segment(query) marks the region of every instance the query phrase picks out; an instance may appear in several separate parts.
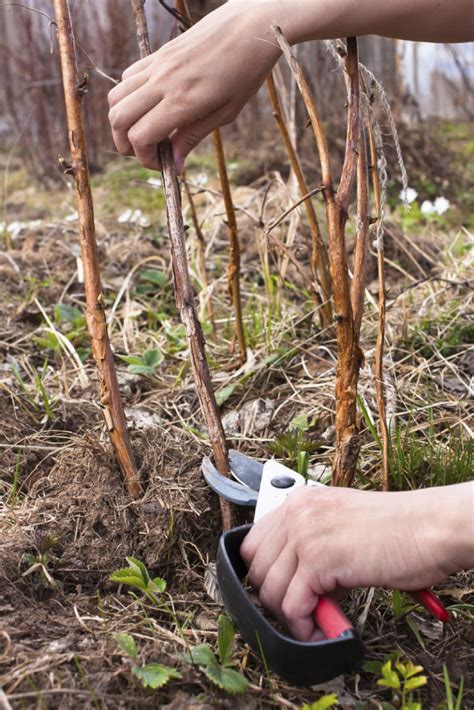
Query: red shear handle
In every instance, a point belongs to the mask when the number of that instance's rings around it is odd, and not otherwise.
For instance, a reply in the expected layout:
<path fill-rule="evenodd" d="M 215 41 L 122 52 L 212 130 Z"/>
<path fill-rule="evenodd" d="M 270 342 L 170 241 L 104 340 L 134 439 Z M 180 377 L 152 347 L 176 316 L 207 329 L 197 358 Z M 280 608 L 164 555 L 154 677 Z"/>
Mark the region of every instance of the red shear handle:
<path fill-rule="evenodd" d="M 444 623 L 449 623 L 451 619 L 448 611 L 443 604 L 431 590 L 427 589 L 409 592 L 410 594 L 417 602 L 423 606 L 436 618 L 440 620 Z"/>
<path fill-rule="evenodd" d="M 336 600 L 329 596 L 321 596 L 314 611 L 314 619 L 316 624 L 328 639 L 333 639 L 338 637 L 345 632 L 353 629 L 352 625 L 341 609 Z"/>

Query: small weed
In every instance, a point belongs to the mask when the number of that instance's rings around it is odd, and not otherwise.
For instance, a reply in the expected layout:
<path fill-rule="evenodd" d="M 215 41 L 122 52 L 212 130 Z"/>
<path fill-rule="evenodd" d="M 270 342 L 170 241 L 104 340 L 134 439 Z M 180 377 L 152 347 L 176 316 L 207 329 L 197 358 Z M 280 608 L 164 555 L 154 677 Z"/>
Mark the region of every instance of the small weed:
<path fill-rule="evenodd" d="M 144 352 L 142 356 L 137 355 L 129 356 L 119 355 L 120 359 L 128 364 L 128 370 L 130 373 L 150 376 L 154 374 L 156 369 L 164 361 L 164 355 L 162 351 L 156 348 L 150 349 Z"/>
<path fill-rule="evenodd" d="M 232 659 L 235 631 L 232 622 L 222 614 L 219 618 L 218 639 L 218 658 L 207 644 L 201 644 L 194 647 L 184 656 L 189 663 L 199 666 L 209 679 L 220 688 L 231 694 L 240 694 L 246 692 L 249 686 L 248 682 L 244 676 L 233 668 L 237 663 Z"/>
<path fill-rule="evenodd" d="M 464 689 L 464 677 L 461 677 L 457 697 L 454 699 L 452 688 L 452 684 L 449 677 L 449 673 L 446 665 L 443 663 L 443 676 L 445 688 L 446 700 L 446 704 L 439 710 L 462 710 L 462 701 Z"/>
<path fill-rule="evenodd" d="M 434 427 L 429 427 L 426 438 L 422 438 L 411 432 L 409 423 L 404 429 L 397 428 L 392 439 L 392 444 L 390 452 L 390 466 L 392 489 L 401 490 L 461 483 L 470 479 L 472 475 L 473 465 L 473 443 L 453 434 L 445 445 L 437 442 Z"/>
<path fill-rule="evenodd" d="M 171 679 L 181 679 L 181 674 L 172 667 L 163 664 L 155 663 L 150 663 L 142 665 L 138 665 L 138 653 L 134 637 L 126 633 L 118 633 L 113 636 L 123 654 L 132 662 L 131 669 L 131 673 L 139 680 L 143 687 L 155 689 L 162 687 Z"/>
<path fill-rule="evenodd" d="M 274 442 L 269 444 L 268 449 L 279 458 L 283 459 L 286 465 L 306 477 L 308 472 L 310 454 L 314 453 L 320 446 L 320 442 L 315 441 L 308 437 L 306 433 L 311 425 L 305 416 L 301 416 L 294 419 L 290 424 L 288 432 L 277 434 Z"/>
<path fill-rule="evenodd" d="M 21 485 L 19 481 L 19 477 L 21 458 L 21 453 L 19 449 L 17 452 L 15 466 L 13 473 L 13 478 L 11 488 L 8 494 L 7 499 L 7 504 L 10 508 L 14 508 L 17 504 L 19 500 L 20 495 L 20 491 Z"/>
<path fill-rule="evenodd" d="M 306 704 L 302 706 L 300 710 L 327 710 L 330 708 L 336 707 L 338 704 L 338 698 L 336 694 L 332 693 L 321 697 L 316 701 L 310 704 Z"/>
<path fill-rule="evenodd" d="M 81 311 L 76 307 L 68 304 L 61 303 L 56 305 L 55 304 L 53 320 L 55 328 L 63 334 L 73 345 L 81 360 L 84 361 L 90 356 L 91 352 L 85 317 Z M 62 346 L 59 337 L 54 331 L 43 324 L 45 328 L 41 335 L 34 336 L 33 340 L 38 347 L 42 350 L 51 351 L 57 355 L 61 352 Z"/>
<path fill-rule="evenodd" d="M 26 563 L 28 567 L 21 577 L 25 577 L 34 574 L 38 575 L 39 584 L 46 583 L 46 585 L 56 589 L 57 585 L 50 572 L 48 566 L 50 559 L 50 550 L 57 544 L 57 540 L 56 536 L 47 534 L 48 535 L 39 534 L 36 544 L 36 554 L 30 553 L 24 553 L 21 559 L 21 563 Z"/>
<path fill-rule="evenodd" d="M 166 581 L 159 577 L 151 578 L 145 565 L 138 559 L 131 557 L 126 557 L 129 567 L 115 570 L 110 576 L 109 579 L 120 584 L 127 585 L 142 592 L 152 604 L 158 606 L 162 605 L 158 596 L 166 590 Z"/>
<path fill-rule="evenodd" d="M 30 365 L 30 374 L 31 383 L 27 382 L 22 375 L 18 366 L 16 363 L 12 363 L 12 371 L 15 379 L 23 395 L 34 411 L 40 414 L 44 412 L 43 421 L 52 421 L 54 418 L 54 412 L 57 402 L 57 398 L 50 396 L 45 385 L 45 381 L 48 367 L 48 362 L 46 358 L 40 372 Z M 33 396 L 29 391 L 34 387 L 35 393 Z"/>
<path fill-rule="evenodd" d="M 422 710 L 422 704 L 414 697 L 416 691 L 427 684 L 427 677 L 419 674 L 425 669 L 420 665 L 414 665 L 410 660 L 404 663 L 399 660 L 399 654 L 395 652 L 386 657 L 383 661 L 369 661 L 363 664 L 363 670 L 381 676 L 377 680 L 377 685 L 392 691 L 391 703 L 385 703 L 383 707 L 387 710 Z"/>

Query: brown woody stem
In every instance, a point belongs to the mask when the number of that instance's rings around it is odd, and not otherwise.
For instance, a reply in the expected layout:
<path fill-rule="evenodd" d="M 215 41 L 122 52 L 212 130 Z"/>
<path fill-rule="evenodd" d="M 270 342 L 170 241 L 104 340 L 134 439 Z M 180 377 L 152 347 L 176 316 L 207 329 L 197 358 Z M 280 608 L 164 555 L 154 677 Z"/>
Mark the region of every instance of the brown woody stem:
<path fill-rule="evenodd" d="M 211 298 L 208 291 L 209 285 L 206 266 L 205 251 L 206 246 L 204 237 L 199 220 L 193 196 L 185 173 L 183 171 L 182 179 L 185 189 L 191 213 L 191 217 L 196 235 L 197 245 L 197 265 L 199 277 L 203 285 L 206 292 L 206 301 L 205 301 L 210 322 L 212 326 L 213 333 L 215 334 L 216 328 Z"/>
<path fill-rule="evenodd" d="M 181 199 L 171 143 L 168 138 L 158 144 L 158 152 L 161 164 L 164 190 L 166 201 L 175 297 L 186 332 L 190 351 L 191 363 L 197 391 L 218 470 L 224 474 L 229 473 L 228 451 L 225 436 L 214 393 L 208 364 L 206 356 L 203 332 L 197 315 L 193 291 L 188 267 L 184 234 L 184 227 L 181 206 Z M 139 14 L 139 32 L 144 32 L 148 38 L 147 23 L 142 0 L 131 0 L 136 20 Z M 223 529 L 229 529 L 232 525 L 231 507 L 228 501 L 219 497 Z M 142 57 L 149 55 L 149 42 L 145 42 L 140 45 L 140 53 Z"/>
<path fill-rule="evenodd" d="M 81 111 L 81 95 L 77 71 L 74 38 L 69 11 L 68 0 L 54 0 L 54 6 L 65 99 L 68 131 L 71 156 L 71 164 L 68 168 L 74 176 L 79 221 L 81 253 L 84 267 L 85 295 L 86 299 L 86 320 L 90 334 L 93 354 L 98 371 L 101 400 L 111 442 L 123 473 L 126 487 L 130 495 L 138 497 L 142 491 L 132 451 L 120 394 L 112 352 L 108 336 L 102 294 L 95 231 L 92 196 L 90 186 L 85 137 Z"/>
<path fill-rule="evenodd" d="M 213 133 L 213 139 L 215 148 L 221 187 L 226 212 L 229 243 L 229 263 L 227 269 L 227 274 L 230 298 L 234 309 L 236 334 L 239 346 L 240 360 L 242 364 L 247 360 L 246 343 L 243 325 L 240 285 L 240 247 L 235 209 L 233 203 L 227 171 L 221 133 L 218 128 Z"/>
<path fill-rule="evenodd" d="M 309 198 L 303 202 L 310 231 L 312 247 L 311 264 L 314 279 L 319 279 L 321 286 L 323 304 L 320 309 L 321 323 L 322 327 L 326 327 L 332 322 L 331 293 L 331 281 L 327 251 L 322 238 L 314 206 Z M 297 153 L 293 145 L 284 117 L 274 79 L 271 73 L 267 79 L 267 88 L 271 103 L 274 117 L 278 127 L 291 167 L 295 175 L 301 196 L 308 195 L 309 189 Z"/>
<path fill-rule="evenodd" d="M 382 209 L 377 150 L 371 120 L 369 115 L 367 128 L 369 141 L 371 174 L 375 208 L 377 221 L 375 225 L 375 231 L 377 235 L 377 253 L 379 288 L 379 313 L 375 357 L 375 382 L 379 422 L 382 439 L 382 487 L 385 491 L 389 490 L 389 460 L 390 440 L 386 417 L 385 391 L 383 373 L 383 364 L 385 333 L 386 303 L 385 271 L 384 264 L 384 246 L 381 231 Z"/>
<path fill-rule="evenodd" d="M 368 252 L 369 230 L 370 223 L 367 151 L 365 129 L 361 125 L 360 144 L 357 167 L 357 222 L 353 277 L 351 288 L 351 300 L 354 322 L 354 332 L 357 343 L 359 343 L 361 326 L 364 307 L 364 301 L 366 281 L 366 265 Z"/>
<path fill-rule="evenodd" d="M 360 135 L 358 50 L 356 38 L 348 38 L 344 65 L 348 95 L 348 112 L 346 150 L 338 191 L 334 190 L 328 149 L 321 121 L 307 81 L 286 39 L 278 25 L 272 25 L 278 43 L 288 63 L 303 98 L 313 130 L 321 164 L 323 194 L 326 206 L 329 240 L 329 251 L 338 352 L 336 372 L 336 450 L 333 471 L 333 481 L 335 485 L 350 486 L 354 478 L 360 446 L 357 424 L 357 386 L 362 356 L 357 340 L 351 303 L 351 294 L 345 244 L 345 228 L 353 186 L 357 170 Z"/>

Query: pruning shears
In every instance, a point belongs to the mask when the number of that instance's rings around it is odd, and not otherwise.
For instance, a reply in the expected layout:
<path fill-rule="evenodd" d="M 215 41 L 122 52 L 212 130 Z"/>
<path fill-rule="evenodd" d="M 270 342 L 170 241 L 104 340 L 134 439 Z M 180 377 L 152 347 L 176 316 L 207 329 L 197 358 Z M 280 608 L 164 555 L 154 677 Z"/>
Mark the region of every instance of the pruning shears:
<path fill-rule="evenodd" d="M 243 638 L 263 660 L 267 667 L 289 682 L 298 685 L 314 685 L 351 671 L 360 664 L 363 654 L 363 645 L 357 632 L 336 601 L 330 596 L 321 596 L 314 611 L 314 621 L 325 636 L 323 640 L 308 642 L 297 641 L 277 629 L 252 601 L 244 585 L 247 569 L 240 555 L 240 545 L 251 527 L 251 523 L 228 530 L 220 537 L 216 563 L 219 588 L 227 611 L 239 629 Z M 205 457 L 202 464 L 202 472 L 207 483 L 217 494 L 238 505 L 255 507 L 254 521 L 282 504 L 290 493 L 301 486 L 320 486 L 324 484 L 305 478 L 300 474 L 272 459 L 263 464 L 235 450 L 230 450 L 229 455 L 231 479 L 219 473 L 210 459 Z M 444 622 L 449 622 L 449 614 L 437 597 L 429 589 L 409 593 L 434 616 Z"/>

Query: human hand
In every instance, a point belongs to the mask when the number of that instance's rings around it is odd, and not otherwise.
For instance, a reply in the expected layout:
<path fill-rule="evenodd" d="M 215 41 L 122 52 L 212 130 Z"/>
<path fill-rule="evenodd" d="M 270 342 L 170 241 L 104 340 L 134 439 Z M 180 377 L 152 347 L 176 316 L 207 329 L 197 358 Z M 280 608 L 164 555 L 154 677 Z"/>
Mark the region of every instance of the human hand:
<path fill-rule="evenodd" d="M 208 15 L 193 27 L 152 54 L 130 66 L 124 73 L 122 82 L 109 92 L 109 115 L 114 141 L 118 151 L 124 155 L 135 155 L 147 168 L 160 169 L 156 145 L 172 134 L 173 153 L 178 172 L 182 171 L 185 157 L 202 139 L 216 128 L 233 121 L 249 98 L 258 90 L 275 63 L 280 53 L 271 31 L 271 21 L 264 5 L 240 1 L 223 6 Z"/>
<path fill-rule="evenodd" d="M 395 493 L 370 492 L 339 488 L 303 488 L 290 495 L 284 504 L 264 517 L 254 525 L 242 544 L 241 554 L 249 569 L 249 581 L 258 592 L 262 604 L 287 626 L 295 638 L 304 641 L 309 640 L 316 631 L 312 613 L 320 595 L 344 588 L 376 586 L 409 591 L 429 587 L 462 568 L 470 542 L 472 559 L 472 516 L 469 529 L 469 508 L 458 518 L 452 515 L 467 498 L 465 485 Z M 458 548 L 453 547 L 450 540 L 457 540 Z"/>

